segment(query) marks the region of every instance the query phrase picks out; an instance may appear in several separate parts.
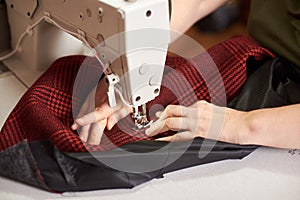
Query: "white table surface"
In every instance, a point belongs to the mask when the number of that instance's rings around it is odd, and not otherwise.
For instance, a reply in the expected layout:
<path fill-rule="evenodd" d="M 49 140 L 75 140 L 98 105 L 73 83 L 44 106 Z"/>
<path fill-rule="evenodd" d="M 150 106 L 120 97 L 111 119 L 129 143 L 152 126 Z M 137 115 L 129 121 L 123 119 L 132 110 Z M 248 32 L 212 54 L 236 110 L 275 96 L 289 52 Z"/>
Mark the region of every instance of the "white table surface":
<path fill-rule="evenodd" d="M 0 128 L 2 127 L 6 119 L 11 111 L 17 103 L 18 101 L 25 92 L 27 88 L 21 83 L 20 83 L 18 79 L 14 77 L 11 73 L 9 73 L 9 72 L 5 75 L 0 76 Z"/>

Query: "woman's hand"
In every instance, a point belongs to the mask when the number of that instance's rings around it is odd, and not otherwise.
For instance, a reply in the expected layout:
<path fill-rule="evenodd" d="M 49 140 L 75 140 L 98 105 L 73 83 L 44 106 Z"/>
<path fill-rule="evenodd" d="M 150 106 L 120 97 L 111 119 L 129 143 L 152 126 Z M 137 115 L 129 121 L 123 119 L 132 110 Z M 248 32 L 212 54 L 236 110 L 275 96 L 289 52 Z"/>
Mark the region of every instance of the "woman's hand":
<path fill-rule="evenodd" d="M 112 109 L 109 105 L 107 94 L 107 90 L 108 86 L 103 78 L 94 89 L 90 93 L 82 106 L 77 118 L 71 128 L 76 131 L 80 126 L 80 131 L 79 136 L 83 141 L 89 144 L 97 145 L 100 144 L 101 138 L 106 127 L 110 131 L 118 121 L 126 116 L 131 112 L 132 112 L 131 107 L 126 106 L 119 100 L 116 106 Z"/>
<path fill-rule="evenodd" d="M 240 144 L 242 141 L 240 133 L 245 133 L 247 129 L 245 117 L 246 112 L 239 111 L 228 108 L 216 106 L 212 104 L 205 101 L 199 101 L 190 107 L 186 107 L 175 105 L 169 105 L 163 112 L 155 114 L 160 118 L 153 124 L 150 127 L 145 133 L 149 136 L 154 136 L 160 133 L 170 130 L 174 131 L 178 131 L 178 133 L 172 136 L 157 139 L 163 141 L 183 141 L 192 139 L 196 137 L 201 137 L 227 142 Z"/>
<path fill-rule="evenodd" d="M 200 137 L 238 144 L 242 145 L 247 144 L 261 145 L 280 148 L 300 148 L 300 104 L 273 108 L 260 109 L 247 112 L 240 111 L 228 108 L 219 107 L 204 101 L 200 101 L 190 107 L 176 106 L 171 105 L 167 107 L 164 112 L 156 114 L 160 118 L 145 132 L 149 136 L 154 136 L 160 133 L 170 130 L 179 131 L 176 135 L 158 139 L 164 141 L 180 141 L 193 139 L 195 137 Z"/>

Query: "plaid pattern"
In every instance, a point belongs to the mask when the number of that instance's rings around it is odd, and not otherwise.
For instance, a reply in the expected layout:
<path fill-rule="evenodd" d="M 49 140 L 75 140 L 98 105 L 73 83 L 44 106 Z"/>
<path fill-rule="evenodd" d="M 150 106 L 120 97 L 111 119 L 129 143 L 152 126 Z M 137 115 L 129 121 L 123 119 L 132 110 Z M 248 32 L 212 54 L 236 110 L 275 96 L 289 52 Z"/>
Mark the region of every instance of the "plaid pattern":
<path fill-rule="evenodd" d="M 74 121 L 72 111 L 77 112 L 91 89 L 97 84 L 102 68 L 95 59 L 83 56 L 71 56 L 62 58 L 53 63 L 50 67 L 26 93 L 21 99 L 8 118 L 0 133 L 0 150 L 5 149 L 24 140 L 29 142 L 44 139 L 49 139 L 59 150 L 70 152 L 103 151 L 131 142 L 142 140 L 149 140 L 153 139 L 146 136 L 143 129 L 137 132 L 132 130 L 133 124 L 132 120 L 129 116 L 123 119 L 110 131 L 105 131 L 105 135 L 100 145 L 89 145 L 81 141 L 76 132 L 74 132 L 69 128 Z M 158 109 L 158 105 L 166 106 L 170 104 L 178 104 L 188 106 L 193 104 L 198 100 L 206 100 L 218 105 L 224 105 L 236 96 L 246 80 L 247 72 L 246 67 L 247 61 L 250 57 L 256 60 L 261 60 L 273 57 L 272 53 L 262 47 L 249 37 L 235 37 L 214 47 L 194 58 L 189 60 L 178 57 L 167 58 L 166 68 L 162 84 L 161 95 L 147 105 L 151 116 Z M 73 93 L 74 82 L 80 69 L 85 69 L 80 74 L 82 82 L 77 86 L 86 88 L 84 91 L 76 87 Z M 173 134 L 173 132 L 168 132 L 163 135 L 168 135 Z"/>

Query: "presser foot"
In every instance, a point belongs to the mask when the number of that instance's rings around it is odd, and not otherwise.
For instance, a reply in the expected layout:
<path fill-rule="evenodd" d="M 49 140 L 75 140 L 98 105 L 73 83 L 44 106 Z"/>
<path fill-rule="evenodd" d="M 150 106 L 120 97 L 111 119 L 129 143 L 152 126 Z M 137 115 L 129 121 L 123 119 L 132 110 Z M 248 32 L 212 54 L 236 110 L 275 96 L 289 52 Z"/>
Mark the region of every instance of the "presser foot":
<path fill-rule="evenodd" d="M 143 105 L 138 107 L 134 107 L 133 117 L 135 123 L 135 127 L 133 127 L 133 130 L 137 131 L 141 129 L 149 127 L 153 122 L 152 119 L 150 122 L 148 119 L 146 109 L 146 104 Z"/>
<path fill-rule="evenodd" d="M 135 127 L 131 128 L 135 131 L 137 131 L 141 129 L 149 127 L 153 122 L 152 120 L 150 121 L 146 120 L 148 121 L 138 122 L 135 120 Z"/>

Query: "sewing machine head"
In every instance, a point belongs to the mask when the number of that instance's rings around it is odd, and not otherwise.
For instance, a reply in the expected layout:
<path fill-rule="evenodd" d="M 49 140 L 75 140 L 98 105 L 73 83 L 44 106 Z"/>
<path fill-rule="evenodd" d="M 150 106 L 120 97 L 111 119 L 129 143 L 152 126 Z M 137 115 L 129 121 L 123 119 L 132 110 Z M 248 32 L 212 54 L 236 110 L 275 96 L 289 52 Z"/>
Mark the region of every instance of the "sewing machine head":
<path fill-rule="evenodd" d="M 134 107 L 134 117 L 137 127 L 141 128 L 148 124 L 145 104 L 159 95 L 168 45 L 170 41 L 169 26 L 169 0 L 88 0 L 84 1 L 56 0 L 5 0 L 10 33 L 11 45 L 14 54 L 11 58 L 2 57 L 2 61 L 29 87 L 43 71 L 56 59 L 63 56 L 73 54 L 84 54 L 84 48 L 82 42 L 87 46 L 94 49 L 96 56 L 106 69 L 105 73 L 110 84 L 108 91 L 109 103 L 113 108 L 116 104 L 116 95 L 121 95 L 124 101 Z M 0 59 L 7 51 L 3 50 L 8 45 L 0 40 Z M 0 20 L 0 26 L 4 26 Z M 10 40 L 7 35 L 6 41 Z"/>

